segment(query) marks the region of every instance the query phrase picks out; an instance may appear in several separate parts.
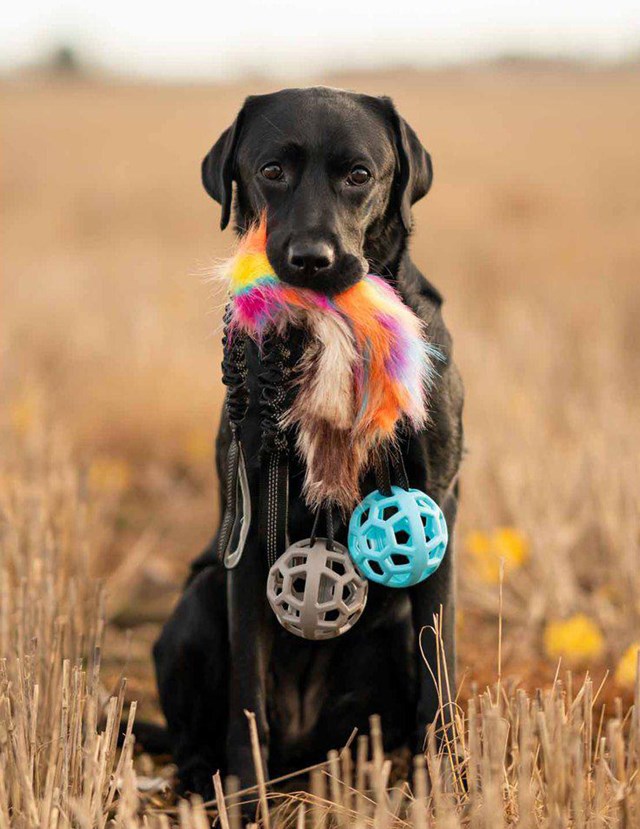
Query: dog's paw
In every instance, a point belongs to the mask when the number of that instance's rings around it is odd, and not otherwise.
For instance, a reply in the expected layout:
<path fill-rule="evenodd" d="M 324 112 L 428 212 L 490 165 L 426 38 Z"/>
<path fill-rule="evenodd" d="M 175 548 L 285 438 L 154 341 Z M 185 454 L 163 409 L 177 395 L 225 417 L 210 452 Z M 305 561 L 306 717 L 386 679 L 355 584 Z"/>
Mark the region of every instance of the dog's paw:
<path fill-rule="evenodd" d="M 218 769 L 214 768 L 202 758 L 194 757 L 188 762 L 182 765 L 178 769 L 178 782 L 176 787 L 176 791 L 179 796 L 186 797 L 192 794 L 198 794 L 206 801 L 215 798 L 213 782 L 213 776 Z"/>

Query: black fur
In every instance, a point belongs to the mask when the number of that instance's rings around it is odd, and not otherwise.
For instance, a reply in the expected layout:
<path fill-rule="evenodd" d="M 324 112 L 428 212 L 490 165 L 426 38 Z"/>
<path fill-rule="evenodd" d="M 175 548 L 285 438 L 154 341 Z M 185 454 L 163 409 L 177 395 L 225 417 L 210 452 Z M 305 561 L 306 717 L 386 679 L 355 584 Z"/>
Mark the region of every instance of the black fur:
<path fill-rule="evenodd" d="M 265 600 L 266 562 L 260 557 L 257 532 L 251 532 L 238 568 L 226 572 L 216 557 L 216 540 L 194 563 L 184 594 L 154 649 L 160 696 L 183 789 L 210 795 L 213 771 L 239 775 L 243 788 L 255 782 L 245 710 L 255 711 L 264 759 L 271 777 L 320 761 L 330 748 L 341 747 L 355 726 L 365 733 L 371 713 L 381 714 L 386 748 L 407 745 L 419 751 L 439 704 L 433 682 L 420 654 L 418 638 L 435 673 L 435 639 L 428 629 L 441 609 L 449 676 L 453 688 L 455 680 L 454 602 L 454 527 L 457 505 L 457 476 L 462 450 L 462 384 L 452 359 L 451 339 L 441 316 L 441 296 L 412 263 L 407 248 L 412 204 L 428 192 L 432 177 L 431 159 L 410 127 L 398 115 L 390 100 L 323 88 L 287 90 L 247 99 L 235 123 L 222 135 L 203 162 L 203 181 L 208 193 L 222 205 L 222 227 L 229 223 L 233 181 L 236 185 L 236 229 L 242 231 L 266 208 L 268 220 L 268 257 L 281 278 L 334 293 L 357 279 L 367 268 L 393 281 L 410 307 L 428 323 L 429 338 L 444 354 L 430 402 L 431 423 L 423 432 L 402 438 L 402 449 L 411 485 L 426 490 L 443 508 L 450 532 L 450 544 L 442 566 L 431 578 L 407 591 L 370 586 L 368 608 L 352 630 L 334 641 L 310 642 L 296 638 L 279 627 Z M 258 515 L 259 439 L 256 383 L 250 383 L 250 408 L 242 429 L 254 515 Z M 300 497 L 303 470 L 295 457 L 291 464 L 290 503 L 290 538 L 308 538 L 313 518 Z M 288 267 L 288 251 L 294 242 L 315 252 L 318 241 L 331 246 L 334 262 L 326 267 L 295 273 Z M 231 431 L 224 415 L 217 440 L 217 471 L 223 479 Z M 344 184 L 354 164 L 363 164 L 374 174 L 362 187 Z M 284 181 L 269 181 L 260 173 L 265 164 L 277 160 L 285 172 Z M 259 357 L 254 349 L 249 360 L 250 378 L 255 376 Z M 376 487 L 372 478 L 363 483 L 364 493 Z M 343 525 L 336 535 L 344 543 L 346 531 Z"/>

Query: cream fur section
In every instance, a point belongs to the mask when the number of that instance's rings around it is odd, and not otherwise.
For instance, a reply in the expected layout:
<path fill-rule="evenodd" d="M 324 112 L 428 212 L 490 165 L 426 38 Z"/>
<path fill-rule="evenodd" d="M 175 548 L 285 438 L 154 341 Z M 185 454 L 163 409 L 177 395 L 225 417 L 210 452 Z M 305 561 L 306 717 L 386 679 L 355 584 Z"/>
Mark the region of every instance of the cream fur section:
<path fill-rule="evenodd" d="M 357 357 L 353 337 L 346 322 L 319 314 L 309 314 L 307 322 L 311 335 L 310 346 L 301 363 L 300 369 L 305 385 L 300 384 L 299 391 L 291 416 L 300 422 L 307 416 L 327 421 L 339 429 L 352 429 L 355 404 L 353 372 Z"/>
<path fill-rule="evenodd" d="M 304 487 L 305 500 L 313 507 L 331 502 L 346 511 L 359 499 L 358 482 L 359 474 L 367 461 L 367 453 L 364 446 L 354 437 L 355 406 L 354 369 L 358 358 L 354 338 L 348 323 L 344 320 L 313 312 L 304 312 L 302 320 L 310 334 L 310 343 L 301 362 L 299 388 L 296 399 L 283 421 L 284 426 L 295 426 L 297 431 L 296 449 L 304 459 L 306 468 Z"/>

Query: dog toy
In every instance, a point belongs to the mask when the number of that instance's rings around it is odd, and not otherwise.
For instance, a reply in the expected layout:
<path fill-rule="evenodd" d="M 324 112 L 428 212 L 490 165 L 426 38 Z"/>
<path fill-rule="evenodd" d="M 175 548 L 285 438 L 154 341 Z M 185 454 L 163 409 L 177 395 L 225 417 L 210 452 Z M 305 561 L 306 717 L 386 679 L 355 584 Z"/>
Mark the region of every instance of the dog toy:
<path fill-rule="evenodd" d="M 434 350 L 423 337 L 423 324 L 384 279 L 370 274 L 340 294 L 330 297 L 309 289 L 294 288 L 279 280 L 266 257 L 266 225 L 264 221 L 242 238 L 237 254 L 221 269 L 230 286 L 229 334 L 243 332 L 260 344 L 271 331 L 281 335 L 289 325 L 308 331 L 308 345 L 297 371 L 297 392 L 280 420 L 283 428 L 296 427 L 297 447 L 305 463 L 304 497 L 311 508 L 334 503 L 346 513 L 360 498 L 359 479 L 376 455 L 394 440 L 397 423 L 405 419 L 418 430 L 427 419 L 425 397 L 433 371 Z"/>
<path fill-rule="evenodd" d="M 343 634 L 356 623 L 365 608 L 368 590 L 368 583 L 356 570 L 345 547 L 328 539 L 319 538 L 300 541 L 293 544 L 278 558 L 269 571 L 267 583 L 267 598 L 280 624 L 288 631 L 303 638 L 314 640 L 330 639 Z"/>
<path fill-rule="evenodd" d="M 389 587 L 402 588 L 413 586 L 433 574 L 440 565 L 444 557 L 448 541 L 448 530 L 442 511 L 433 499 L 420 490 L 391 486 L 388 496 L 378 490 L 367 495 L 353 512 L 349 524 L 348 543 L 351 556 L 356 566 L 368 579 Z"/>
<path fill-rule="evenodd" d="M 277 277 L 266 256 L 266 223 L 264 219 L 241 239 L 236 255 L 219 269 L 228 282 L 230 297 L 225 316 L 223 379 L 228 388 L 227 407 L 231 429 L 225 518 L 220 532 L 219 551 L 228 568 L 238 563 L 249 526 L 241 504 L 247 501 L 241 440 L 242 421 L 248 405 L 246 340 L 252 340 L 259 345 L 260 365 L 257 381 L 262 435 L 258 537 L 269 566 L 267 598 L 280 623 L 290 632 L 308 639 L 328 639 L 342 634 L 356 623 L 366 604 L 367 584 L 352 562 L 369 578 L 395 587 L 412 584 L 436 570 L 442 532 L 430 526 L 428 539 L 420 518 L 435 515 L 430 498 L 421 493 L 381 485 L 355 510 L 373 516 L 375 496 L 395 499 L 411 533 L 410 542 L 398 551 L 401 529 L 382 537 L 374 520 L 356 525 L 360 539 L 376 539 L 367 557 L 350 535 L 350 551 L 333 540 L 333 509 L 347 515 L 360 498 L 360 480 L 366 470 L 388 465 L 387 454 L 394 446 L 398 427 L 405 422 L 418 430 L 426 423 L 426 396 L 433 373 L 434 348 L 425 341 L 422 323 L 384 279 L 370 274 L 338 295 L 327 296 L 313 290 L 289 286 Z M 287 546 L 288 470 L 288 431 L 295 431 L 296 446 L 305 466 L 303 497 L 316 516 L 312 538 Z M 288 337 L 293 329 L 304 332 L 305 346 L 300 359 L 294 366 Z M 327 539 L 314 537 L 321 510 L 327 514 Z"/>

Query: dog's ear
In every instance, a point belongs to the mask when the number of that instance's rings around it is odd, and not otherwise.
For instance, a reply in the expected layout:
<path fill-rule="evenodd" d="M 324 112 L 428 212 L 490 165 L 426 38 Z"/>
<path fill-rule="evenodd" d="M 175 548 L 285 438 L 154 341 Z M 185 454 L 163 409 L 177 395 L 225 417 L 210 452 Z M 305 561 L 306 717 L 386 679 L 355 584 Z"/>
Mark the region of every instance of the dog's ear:
<path fill-rule="evenodd" d="M 430 155 L 424 148 L 415 132 L 397 112 L 393 103 L 390 98 L 384 98 L 394 134 L 398 165 L 395 182 L 396 203 L 404 226 L 408 233 L 411 229 L 411 206 L 427 194 L 431 186 L 433 178 L 433 169 Z"/>
<path fill-rule="evenodd" d="M 232 125 L 225 130 L 203 160 L 201 169 L 203 185 L 206 191 L 222 207 L 220 226 L 223 231 L 229 223 L 232 204 L 232 184 L 235 176 L 236 156 L 238 141 L 244 118 L 246 101 Z"/>

